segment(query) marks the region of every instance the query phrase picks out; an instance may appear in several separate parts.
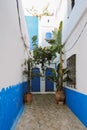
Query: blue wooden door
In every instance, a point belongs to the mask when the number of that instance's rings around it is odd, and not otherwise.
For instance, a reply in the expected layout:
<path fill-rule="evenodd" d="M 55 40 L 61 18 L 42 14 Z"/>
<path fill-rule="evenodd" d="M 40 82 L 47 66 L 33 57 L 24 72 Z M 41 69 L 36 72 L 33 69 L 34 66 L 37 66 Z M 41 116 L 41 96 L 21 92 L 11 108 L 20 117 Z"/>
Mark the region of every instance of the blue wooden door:
<path fill-rule="evenodd" d="M 49 80 L 46 78 L 45 81 L 45 91 L 54 91 L 54 83 Z M 52 73 L 50 69 L 48 67 L 46 70 L 45 77 L 50 76 L 52 76 Z"/>
<path fill-rule="evenodd" d="M 39 92 L 40 90 L 40 77 L 36 76 L 31 80 L 31 88 L 32 92 Z M 40 73 L 39 72 L 39 68 L 33 68 L 32 70 L 34 74 Z"/>

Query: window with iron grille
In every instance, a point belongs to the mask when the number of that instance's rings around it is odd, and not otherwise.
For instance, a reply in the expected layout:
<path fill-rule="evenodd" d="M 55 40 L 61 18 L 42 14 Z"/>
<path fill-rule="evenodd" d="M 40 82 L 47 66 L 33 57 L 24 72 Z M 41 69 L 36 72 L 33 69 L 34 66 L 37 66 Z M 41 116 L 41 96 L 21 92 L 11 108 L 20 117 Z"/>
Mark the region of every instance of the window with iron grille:
<path fill-rule="evenodd" d="M 69 80 L 67 80 L 67 86 L 74 88 L 76 88 L 76 54 L 73 55 L 67 59 L 67 65 L 68 71 L 67 75 Z"/>

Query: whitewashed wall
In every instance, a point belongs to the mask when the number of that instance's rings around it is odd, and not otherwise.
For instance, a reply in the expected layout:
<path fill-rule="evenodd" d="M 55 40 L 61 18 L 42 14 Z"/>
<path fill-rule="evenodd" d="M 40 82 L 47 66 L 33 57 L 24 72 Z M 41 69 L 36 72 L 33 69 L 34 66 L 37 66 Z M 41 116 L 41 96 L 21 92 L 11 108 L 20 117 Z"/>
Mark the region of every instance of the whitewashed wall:
<path fill-rule="evenodd" d="M 65 53 L 66 51 L 64 58 L 65 56 L 65 64 L 66 66 L 66 62 L 67 58 L 68 58 L 74 54 L 76 54 L 76 90 L 74 89 L 75 91 L 79 91 L 79 92 L 87 94 L 87 81 L 86 77 L 87 73 L 87 61 L 86 57 L 87 53 L 87 23 L 86 25 L 87 21 L 87 2 L 86 0 L 82 1 L 84 0 L 77 0 L 75 1 L 75 5 L 73 9 L 71 10 L 70 4 L 70 0 L 67 0 L 65 3 L 65 0 L 62 0 L 61 3 L 61 5 L 59 9 L 59 13 L 62 15 L 59 15 L 57 19 L 60 21 L 62 20 L 63 22 L 63 27 L 62 42 L 65 43 L 66 43 L 65 48 Z M 73 46 L 76 41 L 76 43 L 74 47 L 71 46 Z M 69 51 L 66 50 L 69 50 L 71 48 L 71 47 L 73 48 Z"/>
<path fill-rule="evenodd" d="M 59 0 L 57 5 L 56 16 L 56 23 L 55 21 L 56 25 L 55 25 L 58 29 L 59 25 L 59 24 L 61 20 L 64 21 L 64 25 L 65 23 L 65 22 L 68 16 L 68 7 L 67 9 L 68 4 L 67 0 Z"/>
<path fill-rule="evenodd" d="M 87 53 L 87 11 L 83 16 L 81 20 L 79 22 L 77 26 L 74 30 L 72 34 L 69 38 L 67 42 L 66 43 L 65 50 L 67 51 L 65 55 L 66 55 L 66 59 L 70 57 L 71 55 L 76 54 L 76 90 L 83 93 L 87 94 L 87 78 L 86 80 L 87 74 L 87 57 L 86 59 Z M 75 42 L 76 42 L 75 46 L 69 51 L 66 50 L 68 50 L 72 47 Z M 78 38 L 78 42 L 77 40 Z"/>
<path fill-rule="evenodd" d="M 84 0 L 76 0 L 74 8 L 71 10 L 69 9 L 70 5 L 70 2 L 68 3 L 69 0 L 67 2 L 67 6 L 64 7 L 66 11 L 64 12 L 67 12 L 65 16 L 65 20 L 63 17 L 62 21 L 63 19 L 63 39 L 62 39 L 64 44 L 65 40 L 66 41 L 74 30 L 74 27 L 75 29 L 78 24 L 80 20 L 81 18 L 82 20 L 82 17 L 86 11 L 87 9 L 87 1 L 86 0 L 82 1 Z"/>
<path fill-rule="evenodd" d="M 55 22 L 54 21 L 54 16 L 43 16 L 43 18 L 42 16 L 40 20 L 39 18 L 39 45 L 44 47 L 45 46 L 49 46 L 49 45 L 46 41 L 45 39 L 47 38 L 45 36 L 47 32 L 52 32 L 54 29 Z"/>
<path fill-rule="evenodd" d="M 22 69 L 21 64 L 23 63 L 24 59 L 27 55 L 25 49 L 24 50 L 23 40 L 22 42 L 20 31 L 18 17 L 17 7 L 16 0 L 1 0 L 0 3 L 0 89 L 4 87 L 5 87 L 16 84 L 21 83 L 23 79 L 22 74 Z M 20 18 L 21 16 L 22 32 L 26 43 L 28 46 L 28 38 L 24 16 L 22 8 L 21 1 L 19 0 Z"/>

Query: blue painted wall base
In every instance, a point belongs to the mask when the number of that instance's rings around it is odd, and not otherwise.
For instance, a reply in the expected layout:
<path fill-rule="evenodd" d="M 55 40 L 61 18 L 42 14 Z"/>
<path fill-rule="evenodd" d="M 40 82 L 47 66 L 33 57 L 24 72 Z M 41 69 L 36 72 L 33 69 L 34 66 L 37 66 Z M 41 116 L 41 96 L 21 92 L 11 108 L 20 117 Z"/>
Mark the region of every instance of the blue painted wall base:
<path fill-rule="evenodd" d="M 23 105 L 23 94 L 24 94 L 23 90 L 23 86 L 27 84 L 25 83 L 22 83 L 8 87 L 5 89 L 3 88 L 0 92 L 0 130 L 10 130 L 11 127 L 16 118 L 16 117 L 20 110 Z"/>
<path fill-rule="evenodd" d="M 22 114 L 24 110 L 24 105 L 23 105 L 20 110 L 13 124 L 11 128 L 11 130 L 16 130 L 16 128 L 18 121 L 22 115 Z"/>
<path fill-rule="evenodd" d="M 67 105 L 72 111 L 79 119 L 87 128 L 87 95 L 74 91 L 67 88 L 65 88 L 66 99 L 66 103 Z"/>

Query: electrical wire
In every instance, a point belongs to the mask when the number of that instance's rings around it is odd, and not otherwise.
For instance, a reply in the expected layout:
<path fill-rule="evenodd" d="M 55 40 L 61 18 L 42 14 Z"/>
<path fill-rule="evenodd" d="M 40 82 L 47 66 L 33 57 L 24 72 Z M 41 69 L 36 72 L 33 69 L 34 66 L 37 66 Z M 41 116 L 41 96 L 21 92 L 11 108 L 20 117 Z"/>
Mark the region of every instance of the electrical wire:
<path fill-rule="evenodd" d="M 19 25 L 21 36 L 21 38 L 23 42 L 25 49 L 26 50 L 28 55 L 29 55 L 28 50 L 29 47 L 26 45 L 22 32 L 21 20 L 20 15 L 19 7 L 19 3 L 18 0 L 16 0 L 17 7 L 18 17 Z"/>
<path fill-rule="evenodd" d="M 87 20 L 81 32 L 78 37 L 75 41 L 73 45 L 66 51 L 64 52 L 66 53 L 70 51 L 72 48 L 73 50 L 73 48 L 77 43 L 81 36 L 84 31 L 85 28 L 87 24 Z"/>

